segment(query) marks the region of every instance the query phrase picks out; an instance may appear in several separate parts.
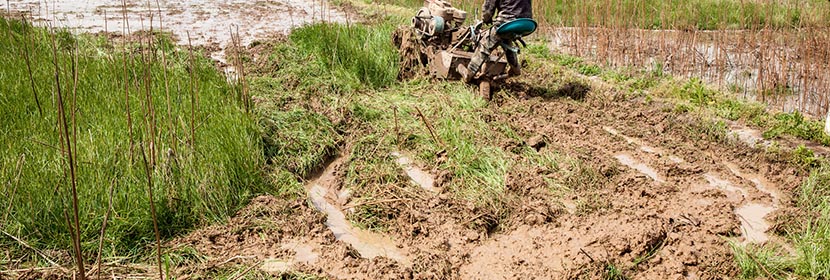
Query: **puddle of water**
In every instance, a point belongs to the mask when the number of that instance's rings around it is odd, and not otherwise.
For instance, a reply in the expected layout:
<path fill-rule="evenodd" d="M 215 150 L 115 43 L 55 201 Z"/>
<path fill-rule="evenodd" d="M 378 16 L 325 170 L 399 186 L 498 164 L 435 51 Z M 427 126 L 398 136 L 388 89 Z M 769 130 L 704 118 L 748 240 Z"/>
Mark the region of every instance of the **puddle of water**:
<path fill-rule="evenodd" d="M 727 196 L 732 200 L 736 202 L 741 202 L 746 195 L 744 189 L 738 187 L 726 180 L 722 179 L 711 173 L 706 173 L 708 174 L 704 174 L 704 178 L 708 181 L 710 186 L 721 190 L 726 192 Z"/>
<path fill-rule="evenodd" d="M 635 145 L 642 151 L 647 153 L 654 154 L 660 156 L 667 156 L 669 160 L 675 163 L 679 164 L 686 162 L 681 158 L 671 154 L 661 149 L 653 147 L 647 145 L 642 141 L 638 139 L 624 135 L 617 130 L 613 128 L 609 127 L 603 127 L 604 130 L 610 134 L 623 138 L 627 143 Z"/>
<path fill-rule="evenodd" d="M 295 255 L 294 260 L 296 263 L 313 264 L 318 260 L 319 256 L 314 250 L 313 247 L 307 244 L 295 242 L 288 242 L 290 243 L 283 244 L 280 248 L 294 251 Z"/>
<path fill-rule="evenodd" d="M 756 145 L 760 145 L 764 147 L 769 147 L 773 142 L 764 139 L 762 132 L 758 130 L 746 127 L 734 122 L 729 122 L 728 124 L 730 128 L 730 133 L 736 137 L 740 141 L 746 144 L 751 147 L 755 147 Z"/>
<path fill-rule="evenodd" d="M 397 152 L 393 152 L 392 156 L 396 158 L 396 162 L 406 173 L 413 183 L 419 186 L 425 190 L 434 193 L 438 193 L 439 189 L 435 187 L 435 180 L 432 175 L 424 171 L 416 166 L 409 157 L 403 155 Z"/>
<path fill-rule="evenodd" d="M 265 272 L 278 274 L 288 272 L 297 264 L 313 264 L 318 260 L 319 256 L 316 252 L 315 254 L 313 247 L 307 244 L 296 242 L 289 242 L 281 246 L 282 249 L 291 250 L 295 253 L 293 260 L 275 259 L 265 259 L 259 269 Z"/>
<path fill-rule="evenodd" d="M 341 157 L 328 165 L 321 176 L 306 186 L 308 195 L 315 208 L 327 215 L 326 225 L 333 233 L 337 240 L 344 242 L 350 245 L 364 258 L 387 257 L 407 266 L 412 263 L 404 254 L 399 251 L 395 242 L 389 238 L 380 234 L 355 228 L 351 224 L 346 218 L 344 213 L 337 207 L 331 203 L 326 197 L 330 190 L 323 185 L 329 184 L 335 179 L 334 170 L 345 159 Z"/>
<path fill-rule="evenodd" d="M 729 162 L 724 163 L 728 169 L 736 176 L 746 179 L 752 182 L 756 189 L 771 196 L 773 200 L 773 204 L 777 205 L 780 195 L 772 183 L 762 176 L 757 174 L 749 174 L 742 172 L 740 168 L 736 164 Z"/>
<path fill-rule="evenodd" d="M 260 270 L 264 271 L 264 272 L 277 274 L 289 272 L 294 264 L 290 261 L 283 260 L 277 259 L 266 259 L 260 267 Z"/>
<path fill-rule="evenodd" d="M 614 156 L 621 163 L 642 173 L 646 175 L 655 181 L 659 183 L 663 183 L 665 182 L 657 173 L 654 169 L 644 163 L 640 162 L 632 157 L 632 156 L 626 153 L 621 153 Z"/>
<path fill-rule="evenodd" d="M 768 241 L 769 237 L 766 233 L 770 226 L 766 221 L 764 217 L 775 210 L 775 207 L 754 203 L 750 203 L 737 208 L 735 211 L 741 222 L 741 229 L 746 242 L 751 243 L 762 243 Z"/>
<path fill-rule="evenodd" d="M 762 192 L 769 194 L 773 199 L 772 205 L 751 202 L 743 204 L 735 209 L 735 215 L 740 219 L 742 235 L 745 237 L 744 243 L 763 243 L 769 240 L 769 236 L 766 233 L 770 226 L 765 217 L 778 208 L 778 193 L 769 186 L 773 186 L 766 179 L 759 175 L 755 174 L 744 174 L 737 165 L 728 162 L 724 164 L 735 176 L 743 178 L 752 182 L 755 188 Z M 738 201 L 732 196 L 739 195 L 745 199 L 748 195 L 745 189 L 738 187 L 726 180 L 721 179 L 715 175 L 708 173 L 703 176 L 709 182 L 710 186 L 726 191 L 728 196 L 734 201 Z"/>

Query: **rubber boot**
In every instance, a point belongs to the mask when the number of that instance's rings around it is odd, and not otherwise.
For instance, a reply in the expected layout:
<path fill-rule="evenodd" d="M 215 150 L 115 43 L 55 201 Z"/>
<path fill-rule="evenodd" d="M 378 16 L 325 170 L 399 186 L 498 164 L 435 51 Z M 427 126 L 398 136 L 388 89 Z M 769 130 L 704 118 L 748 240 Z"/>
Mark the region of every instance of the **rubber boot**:
<path fill-rule="evenodd" d="M 471 73 L 471 71 L 463 64 L 459 64 L 456 69 L 459 74 L 461 75 L 462 79 L 465 83 L 467 83 L 471 82 L 475 74 L 476 73 Z"/>

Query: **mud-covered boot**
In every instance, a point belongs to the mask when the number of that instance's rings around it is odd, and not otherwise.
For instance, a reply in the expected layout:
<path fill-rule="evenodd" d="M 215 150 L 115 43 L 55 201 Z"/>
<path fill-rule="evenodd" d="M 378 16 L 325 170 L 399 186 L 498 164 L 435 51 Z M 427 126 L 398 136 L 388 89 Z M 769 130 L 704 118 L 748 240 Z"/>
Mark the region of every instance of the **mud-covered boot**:
<path fill-rule="evenodd" d="M 521 72 L 521 67 L 515 67 L 511 66 L 508 71 L 508 75 L 511 77 L 516 77 L 521 75 L 522 71 Z"/>
<path fill-rule="evenodd" d="M 457 67 L 457 72 L 461 75 L 462 79 L 465 83 L 467 83 L 471 82 L 475 73 L 473 73 L 463 64 L 459 64 Z"/>

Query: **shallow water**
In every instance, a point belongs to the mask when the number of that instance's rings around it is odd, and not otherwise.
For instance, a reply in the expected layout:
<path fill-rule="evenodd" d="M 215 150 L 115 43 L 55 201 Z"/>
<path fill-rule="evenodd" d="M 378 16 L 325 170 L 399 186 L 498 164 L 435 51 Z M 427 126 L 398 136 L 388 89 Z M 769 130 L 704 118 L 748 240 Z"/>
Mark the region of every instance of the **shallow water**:
<path fill-rule="evenodd" d="M 164 31 L 173 33 L 181 44 L 187 45 L 188 32 L 194 45 L 218 44 L 223 47 L 231 41 L 231 29 L 239 32 L 241 43 L 246 45 L 257 39 L 261 39 L 274 34 L 285 34 L 295 27 L 318 21 L 347 22 L 346 14 L 333 8 L 325 1 L 287 0 L 261 0 L 255 1 L 233 0 L 185 0 L 181 1 L 161 0 L 146 1 L 126 0 L 127 23 L 123 14 L 124 6 L 120 0 L 21 0 L 9 2 L 11 12 L 24 13 L 41 25 L 51 24 L 57 27 L 65 27 L 80 32 L 96 32 L 105 31 L 121 33 L 127 31 L 134 32 L 138 30 L 159 30 L 162 26 Z"/>
<path fill-rule="evenodd" d="M 350 245 L 359 253 L 361 257 L 369 259 L 382 256 L 395 260 L 404 265 L 408 265 L 412 262 L 398 248 L 396 243 L 391 239 L 378 233 L 368 231 L 353 227 L 346 217 L 342 210 L 330 202 L 327 197 L 330 192 L 331 184 L 336 180 L 334 172 L 338 165 L 345 160 L 341 157 L 330 163 L 319 177 L 309 183 L 306 187 L 309 198 L 316 209 L 326 214 L 327 218 L 326 225 L 332 232 L 335 236 L 337 240 L 344 242 Z"/>
<path fill-rule="evenodd" d="M 642 173 L 646 175 L 655 181 L 659 183 L 663 183 L 666 181 L 659 176 L 656 170 L 646 164 L 641 162 L 634 158 L 628 153 L 621 153 L 614 156 L 621 163 Z"/>
<path fill-rule="evenodd" d="M 438 193 L 439 189 L 435 187 L 435 181 L 434 177 L 430 174 L 424 171 L 414 164 L 410 158 L 401 154 L 397 152 L 395 152 L 391 155 L 396 158 L 396 163 L 402 168 L 413 183 L 419 186 L 426 191 L 434 193 Z"/>
<path fill-rule="evenodd" d="M 756 243 L 762 243 L 768 241 L 770 237 L 765 233 L 770 227 L 769 223 L 765 220 L 765 216 L 771 213 L 776 209 L 775 207 L 756 203 L 749 203 L 735 209 L 735 213 L 739 217 L 741 224 L 742 235 L 746 238 L 745 242 Z"/>

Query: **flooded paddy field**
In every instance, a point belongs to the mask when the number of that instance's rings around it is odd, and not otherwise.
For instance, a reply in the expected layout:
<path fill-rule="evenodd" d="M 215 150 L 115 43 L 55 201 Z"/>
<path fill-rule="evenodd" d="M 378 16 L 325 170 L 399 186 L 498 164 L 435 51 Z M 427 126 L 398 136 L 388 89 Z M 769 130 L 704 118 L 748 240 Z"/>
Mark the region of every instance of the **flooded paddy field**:
<path fill-rule="evenodd" d="M 688 30 L 651 30 L 628 28 L 552 28 L 546 31 L 552 49 L 565 53 L 586 58 L 604 65 L 661 71 L 682 77 L 696 77 L 747 99 L 766 103 L 781 111 L 790 112 L 796 111 L 819 118 L 825 117 L 828 109 L 830 76 L 826 74 L 830 67 L 830 28 L 818 28 L 702 31 Z"/>

